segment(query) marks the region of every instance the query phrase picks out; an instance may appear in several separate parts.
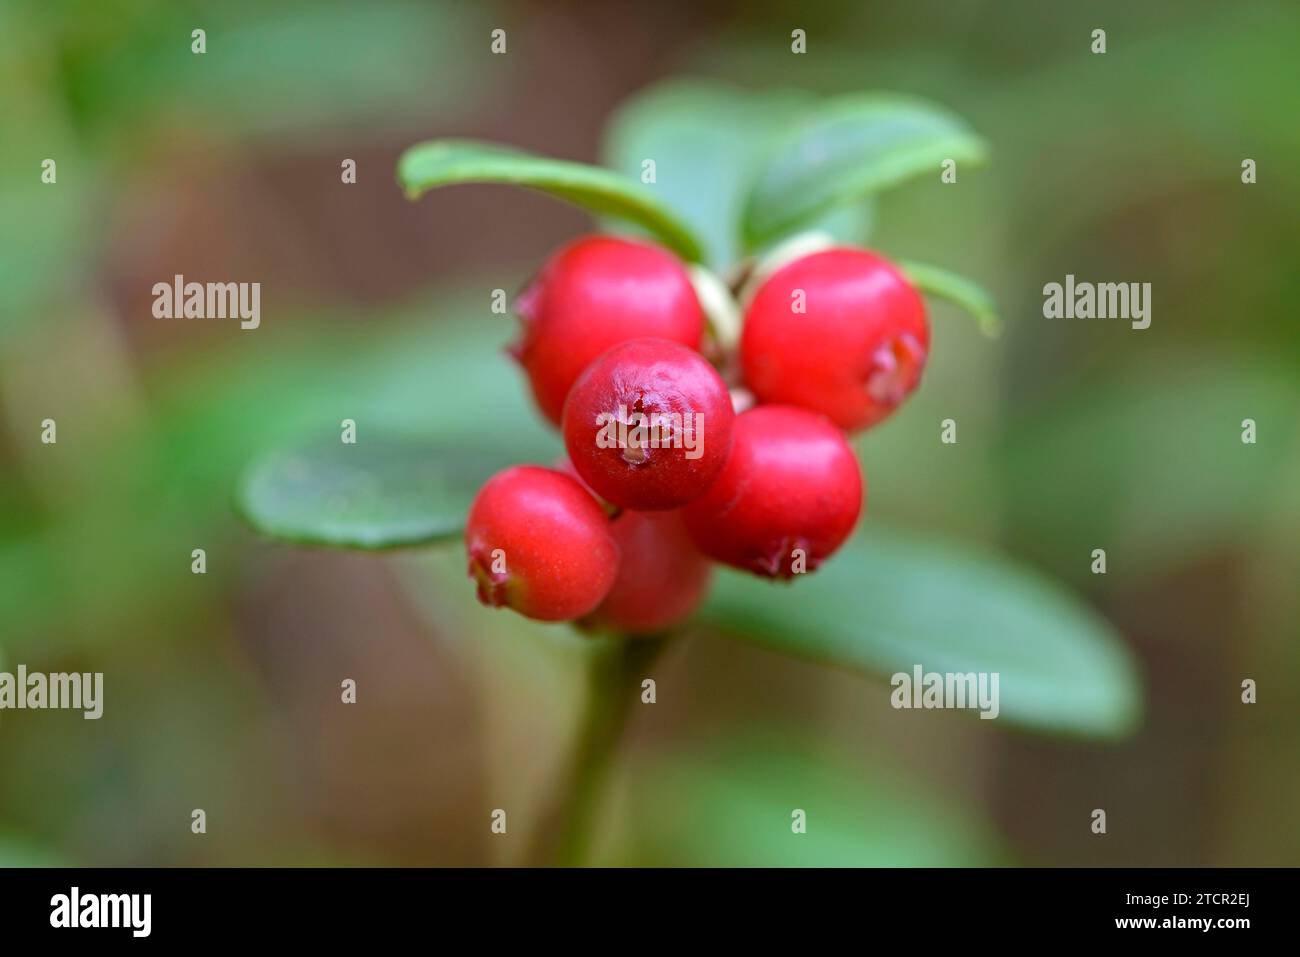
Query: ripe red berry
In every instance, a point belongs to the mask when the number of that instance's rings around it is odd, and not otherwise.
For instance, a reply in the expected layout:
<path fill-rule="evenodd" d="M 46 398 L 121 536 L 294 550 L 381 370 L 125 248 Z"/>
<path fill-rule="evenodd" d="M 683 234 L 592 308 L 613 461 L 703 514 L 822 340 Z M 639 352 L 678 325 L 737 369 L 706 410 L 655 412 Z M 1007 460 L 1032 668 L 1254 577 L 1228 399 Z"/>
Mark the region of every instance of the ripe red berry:
<path fill-rule="evenodd" d="M 616 576 L 619 552 L 606 514 L 594 498 L 571 477 L 546 468 L 525 465 L 512 467 L 496 474 L 481 488 L 470 510 L 465 532 L 470 576 L 477 581 L 479 600 L 490 606 L 508 606 L 530 618 L 548 621 L 570 620 L 590 613 L 608 594 Z"/>
<path fill-rule="evenodd" d="M 636 634 L 654 633 L 682 621 L 693 612 L 705 595 L 711 576 L 711 564 L 696 548 L 686 532 L 680 511 L 640 512 L 625 510 L 611 524 L 622 557 L 617 578 L 609 594 L 586 623 Z"/>
<path fill-rule="evenodd" d="M 551 257 L 518 300 L 516 311 L 524 321 L 522 339 L 511 349 L 526 371 L 537 402 L 543 413 L 558 426 L 566 396 L 575 380 L 591 362 L 614 345 L 632 338 L 654 336 L 699 349 L 704 327 L 703 312 L 684 266 L 666 250 L 648 243 L 606 236 L 588 236 L 567 244 Z"/>
<path fill-rule="evenodd" d="M 728 389 L 716 371 L 700 354 L 680 344 L 663 339 L 641 338 L 618 344 L 592 363 L 574 384 L 565 405 L 562 430 L 569 457 L 580 476 L 597 495 L 614 505 L 637 510 L 660 510 L 680 507 L 703 493 L 722 468 L 730 448 L 734 414 Z"/>
<path fill-rule="evenodd" d="M 864 492 L 858 463 L 842 432 L 821 415 L 791 406 L 771 405 L 756 407 L 736 417 L 732 451 L 723 472 L 705 494 L 684 509 L 684 519 L 692 539 L 705 554 L 721 562 L 769 577 L 788 578 L 803 571 L 812 571 L 841 545 L 854 528 L 863 504 Z"/>
<path fill-rule="evenodd" d="M 823 413 L 843 429 L 865 429 L 887 417 L 918 384 L 929 351 L 929 328 L 923 298 L 891 263 L 867 251 L 850 248 L 834 248 L 802 257 L 780 268 L 762 283 L 746 309 L 740 349 L 744 380 L 761 402 L 792 404 Z"/>

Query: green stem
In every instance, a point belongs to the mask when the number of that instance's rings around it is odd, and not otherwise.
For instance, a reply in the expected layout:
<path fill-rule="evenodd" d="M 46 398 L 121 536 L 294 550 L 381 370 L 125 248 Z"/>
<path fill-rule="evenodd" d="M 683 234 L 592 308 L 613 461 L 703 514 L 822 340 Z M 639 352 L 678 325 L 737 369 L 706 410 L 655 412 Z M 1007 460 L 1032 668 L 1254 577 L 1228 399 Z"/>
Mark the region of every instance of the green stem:
<path fill-rule="evenodd" d="M 595 640 L 601 643 L 592 652 L 587 672 L 586 705 L 574 749 L 558 792 L 557 806 L 541 824 L 534 850 L 533 863 L 575 867 L 585 862 L 609 771 L 633 705 L 639 698 L 640 684 L 667 640 L 662 637 L 637 637 L 612 636 Z"/>

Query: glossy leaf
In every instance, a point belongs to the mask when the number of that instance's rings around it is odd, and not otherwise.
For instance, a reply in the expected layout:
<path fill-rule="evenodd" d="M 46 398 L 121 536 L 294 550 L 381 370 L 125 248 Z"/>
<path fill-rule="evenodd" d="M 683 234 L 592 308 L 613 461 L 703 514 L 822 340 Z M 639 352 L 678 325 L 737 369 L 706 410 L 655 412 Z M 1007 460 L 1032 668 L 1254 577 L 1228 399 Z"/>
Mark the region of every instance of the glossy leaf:
<path fill-rule="evenodd" d="M 1012 723 L 1043 731 L 1113 737 L 1131 729 L 1139 711 L 1139 695 L 1133 662 L 1110 625 L 1071 596 L 1032 572 L 991 555 L 973 553 L 950 545 L 904 538 L 872 528 L 815 572 L 786 586 L 738 573 L 721 574 L 700 617 L 706 622 L 779 651 L 875 675 L 911 674 L 918 663 L 927 672 L 998 672 L 1001 714 L 988 725 Z"/>
<path fill-rule="evenodd" d="M 627 101 L 615 114 L 606 131 L 603 154 L 608 165 L 630 176 L 640 177 L 646 159 L 655 161 L 654 193 L 703 239 L 708 266 L 721 270 L 739 261 L 743 252 L 739 227 L 746 191 L 758 167 L 782 133 L 809 111 L 816 100 L 807 94 L 786 90 L 749 91 L 712 80 L 672 80 L 650 88 Z M 810 226 L 832 234 L 839 241 L 861 245 L 868 237 L 871 220 L 868 202 L 833 210 Z"/>
<path fill-rule="evenodd" d="M 425 545 L 459 537 L 472 498 L 487 478 L 511 462 L 508 452 L 446 447 L 410 439 L 382 438 L 346 445 L 337 441 L 305 449 L 273 453 L 254 465 L 240 486 L 240 509 L 250 524 L 266 535 L 291 542 L 372 550 Z"/>
<path fill-rule="evenodd" d="M 924 293 L 946 300 L 962 308 L 975 318 L 983 334 L 992 338 L 1001 334 L 1002 322 L 995 302 L 987 292 L 973 281 L 935 266 L 909 261 L 898 261 L 897 265 L 918 289 Z"/>
<path fill-rule="evenodd" d="M 689 227 L 636 180 L 610 170 L 581 163 L 539 156 L 488 143 L 454 140 L 439 140 L 421 144 L 407 150 L 399 160 L 397 178 L 411 199 L 440 186 L 469 183 L 494 183 L 514 185 L 544 192 L 602 215 L 626 219 L 643 227 L 687 260 L 700 261 L 703 249 Z"/>
<path fill-rule="evenodd" d="M 753 184 L 743 213 L 743 234 L 749 248 L 757 248 L 803 227 L 829 210 L 851 203 L 919 175 L 932 175 L 938 183 L 943 161 L 951 159 L 962 165 L 983 162 L 987 153 L 985 143 L 952 114 L 924 101 L 888 95 L 856 95 L 835 100 L 813 112 L 771 152 Z"/>

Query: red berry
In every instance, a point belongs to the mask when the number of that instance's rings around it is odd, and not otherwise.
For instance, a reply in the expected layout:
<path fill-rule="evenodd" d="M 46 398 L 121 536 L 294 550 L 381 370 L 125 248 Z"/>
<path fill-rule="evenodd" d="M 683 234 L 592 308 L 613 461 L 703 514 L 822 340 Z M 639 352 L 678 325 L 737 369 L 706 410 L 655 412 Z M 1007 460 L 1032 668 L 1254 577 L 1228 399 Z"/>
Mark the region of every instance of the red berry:
<path fill-rule="evenodd" d="M 792 404 L 823 413 L 843 429 L 865 429 L 887 417 L 918 384 L 929 351 L 929 328 L 923 298 L 891 263 L 862 249 L 834 248 L 800 258 L 775 271 L 759 288 L 746 310 L 740 348 L 744 379 L 760 402 Z"/>
<path fill-rule="evenodd" d="M 660 631 L 683 620 L 693 612 L 705 595 L 711 576 L 711 564 L 695 547 L 686 532 L 680 511 L 658 512 L 640 512 L 625 510 L 611 524 L 622 558 L 613 589 L 586 623 L 638 634 L 645 634 Z"/>
<path fill-rule="evenodd" d="M 703 493 L 723 467 L 730 447 L 734 414 L 728 390 L 717 372 L 700 354 L 680 344 L 662 339 L 640 338 L 617 345 L 591 364 L 575 383 L 565 404 L 562 430 L 568 454 L 579 475 L 598 496 L 615 505 L 638 510 L 663 510 L 682 506 Z"/>
<path fill-rule="evenodd" d="M 465 532 L 470 576 L 477 581 L 479 600 L 490 606 L 508 606 L 530 618 L 548 621 L 570 620 L 590 613 L 608 594 L 617 574 L 619 552 L 606 514 L 593 497 L 573 478 L 543 467 L 523 465 L 509 468 L 490 478 L 480 490 L 470 510 Z"/>
<path fill-rule="evenodd" d="M 732 452 L 721 475 L 706 493 L 683 510 L 686 526 L 697 547 L 718 561 L 769 577 L 788 578 L 803 571 L 811 571 L 832 554 L 853 531 L 863 504 L 864 493 L 859 465 L 842 432 L 822 416 L 793 406 L 770 405 L 756 407 L 736 417 Z"/>
<path fill-rule="evenodd" d="M 668 339 L 693 348 L 700 347 L 704 326 L 704 315 L 684 266 L 666 250 L 648 243 L 605 236 L 587 236 L 570 243 L 553 255 L 519 298 L 516 310 L 524 322 L 522 340 L 511 349 L 527 372 L 536 401 L 544 414 L 558 426 L 566 396 L 575 380 L 591 362 L 614 345 L 632 338 L 650 336 Z"/>

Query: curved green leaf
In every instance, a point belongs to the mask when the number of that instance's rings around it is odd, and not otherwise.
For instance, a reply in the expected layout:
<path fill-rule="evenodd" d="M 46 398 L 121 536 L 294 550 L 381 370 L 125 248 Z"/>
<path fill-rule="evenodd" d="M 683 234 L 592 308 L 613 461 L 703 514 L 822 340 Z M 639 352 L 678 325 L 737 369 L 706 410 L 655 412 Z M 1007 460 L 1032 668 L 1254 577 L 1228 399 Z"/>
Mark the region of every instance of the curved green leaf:
<path fill-rule="evenodd" d="M 428 545 L 460 536 L 469 506 L 484 481 L 513 458 L 507 451 L 441 447 L 429 442 L 390 437 L 360 440 L 355 446 L 335 441 L 298 450 L 275 452 L 254 464 L 240 484 L 238 506 L 244 517 L 255 529 L 271 537 L 297 543 L 372 550 Z"/>
<path fill-rule="evenodd" d="M 820 570 L 787 586 L 736 573 L 720 574 L 710 598 L 699 615 L 702 621 L 786 653 L 873 674 L 911 673 L 916 664 L 926 672 L 999 673 L 1000 715 L 988 724 L 1004 721 L 1043 731 L 1092 736 L 1117 736 L 1131 730 L 1140 712 L 1140 695 L 1132 659 L 1110 626 L 1076 599 L 1032 572 L 990 555 L 972 553 L 950 545 L 909 539 L 872 529 L 867 539 L 854 539 Z"/>
<path fill-rule="evenodd" d="M 742 231 L 749 249 L 757 248 L 803 226 L 830 209 L 858 201 L 878 191 L 922 174 L 933 174 L 937 182 L 943 160 L 951 159 L 961 164 L 982 163 L 987 156 L 987 145 L 961 121 L 945 110 L 921 100 L 887 95 L 854 96 L 834 100 L 811 114 L 769 157 L 751 188 L 743 216 Z"/>
<path fill-rule="evenodd" d="M 581 163 L 538 156 L 494 144 L 455 140 L 440 140 L 420 144 L 407 150 L 398 161 L 397 179 L 412 200 L 430 189 L 448 185 L 471 183 L 494 183 L 514 185 L 545 192 L 597 213 L 628 220 L 642 226 L 689 261 L 698 262 L 703 258 L 702 246 L 690 229 L 637 181 L 610 170 Z"/>
<path fill-rule="evenodd" d="M 974 316 L 982 333 L 990 337 L 1001 335 L 1002 321 L 993 298 L 981 287 L 973 281 L 935 266 L 909 261 L 895 261 L 897 265 L 914 285 L 923 292 L 946 300 L 961 307 Z"/>
<path fill-rule="evenodd" d="M 790 90 L 747 90 L 710 80 L 674 79 L 654 86 L 626 101 L 616 112 L 606 129 L 602 154 L 610 167 L 631 176 L 639 176 L 644 160 L 653 159 L 656 165 L 655 194 L 703 239 L 708 266 L 720 270 L 733 265 L 743 256 L 739 225 L 747 187 L 764 158 L 790 125 L 807 114 L 816 100 L 812 95 Z M 831 233 L 837 240 L 856 245 L 866 244 L 871 222 L 869 201 L 834 210 L 809 227 Z"/>

